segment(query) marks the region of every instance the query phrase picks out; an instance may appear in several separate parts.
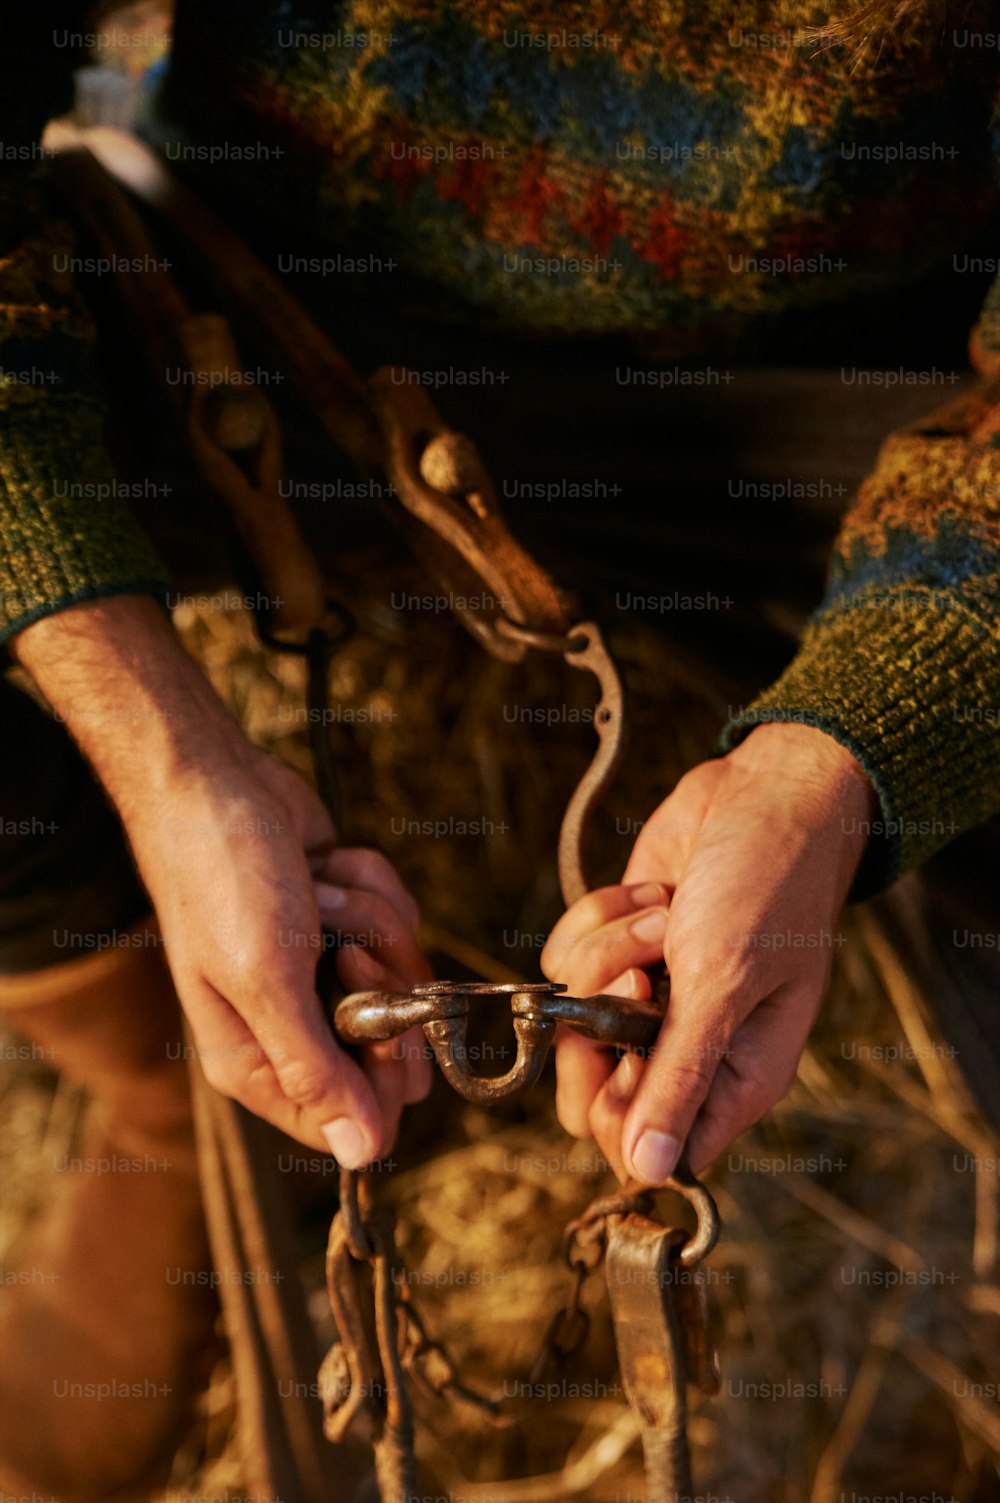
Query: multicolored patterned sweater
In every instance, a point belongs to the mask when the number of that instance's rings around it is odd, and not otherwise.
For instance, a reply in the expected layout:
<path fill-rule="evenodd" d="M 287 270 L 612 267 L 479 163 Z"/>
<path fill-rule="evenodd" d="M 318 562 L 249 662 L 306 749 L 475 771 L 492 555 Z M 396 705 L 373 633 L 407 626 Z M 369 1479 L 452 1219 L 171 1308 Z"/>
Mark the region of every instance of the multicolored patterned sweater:
<path fill-rule="evenodd" d="M 996 223 L 1000 44 L 995 6 L 987 0 L 928 0 L 868 48 L 816 45 L 810 30 L 831 20 L 830 8 L 800 0 L 769 6 L 750 0 L 604 0 L 588 5 L 518 0 L 179 0 L 173 48 L 146 105 L 144 128 L 171 164 L 220 195 L 325 236 L 343 252 L 391 256 L 436 315 L 539 334 L 635 334 L 676 360 L 766 352 L 797 318 L 878 306 L 878 298 L 962 273 L 997 272 L 997 258 L 968 256 Z M 786 674 L 723 733 L 727 747 L 761 720 L 795 720 L 821 727 L 851 748 L 875 784 L 890 834 L 873 885 L 885 884 L 1000 808 L 1000 293 L 994 285 L 971 343 L 982 385 L 911 431 L 891 436 L 844 520 L 825 595 Z M 107 466 L 87 318 L 53 248 L 63 243 L 39 177 L 41 122 L 65 104 L 74 43 L 86 45 L 81 6 L 63 0 L 6 24 L 0 128 L 0 362 L 6 419 L 0 468 L 4 537 L 0 560 L 0 628 L 9 637 L 40 616 L 99 595 L 163 589 L 163 572 Z M 91 49 L 106 50 L 111 24 L 89 28 Z"/>

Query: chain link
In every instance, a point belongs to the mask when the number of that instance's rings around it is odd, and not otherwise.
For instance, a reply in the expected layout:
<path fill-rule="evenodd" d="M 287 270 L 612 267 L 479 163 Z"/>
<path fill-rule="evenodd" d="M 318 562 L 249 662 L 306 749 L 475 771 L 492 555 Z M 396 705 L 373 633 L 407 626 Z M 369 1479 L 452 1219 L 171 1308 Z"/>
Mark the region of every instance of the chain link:
<path fill-rule="evenodd" d="M 443 1343 L 429 1337 L 422 1316 L 413 1303 L 408 1289 L 401 1297 L 399 1307 L 404 1326 L 403 1366 L 420 1382 L 426 1394 L 436 1398 L 452 1397 L 474 1408 L 499 1429 L 513 1423 L 512 1417 L 505 1413 L 500 1402 L 490 1398 L 465 1384 L 459 1377 L 456 1363 Z"/>

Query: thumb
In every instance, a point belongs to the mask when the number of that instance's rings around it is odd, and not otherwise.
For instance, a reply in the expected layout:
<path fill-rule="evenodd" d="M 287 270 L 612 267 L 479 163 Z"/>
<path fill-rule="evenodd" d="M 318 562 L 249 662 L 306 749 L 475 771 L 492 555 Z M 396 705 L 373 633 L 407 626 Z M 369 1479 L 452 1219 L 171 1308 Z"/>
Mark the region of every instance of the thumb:
<path fill-rule="evenodd" d="M 285 1128 L 301 1140 L 322 1140 L 344 1169 L 357 1169 L 377 1156 L 388 1132 L 376 1096 L 359 1065 L 336 1044 L 317 1004 L 315 1014 L 305 1017 L 294 1012 L 291 997 L 282 1010 L 280 998 L 274 999 L 282 1012 L 280 1043 L 259 1038 L 273 1069 L 275 1083 L 282 1100 L 276 1106 L 291 1125 Z"/>
<path fill-rule="evenodd" d="M 674 1172 L 700 1108 L 706 1100 L 719 1064 L 728 1053 L 728 1034 L 721 1020 L 727 1015 L 718 1005 L 720 998 L 713 998 L 711 1012 L 688 995 L 686 999 L 675 973 L 671 1003 L 652 1056 L 645 1069 L 624 1122 L 622 1132 L 622 1155 L 626 1170 L 643 1184 L 660 1185 Z"/>

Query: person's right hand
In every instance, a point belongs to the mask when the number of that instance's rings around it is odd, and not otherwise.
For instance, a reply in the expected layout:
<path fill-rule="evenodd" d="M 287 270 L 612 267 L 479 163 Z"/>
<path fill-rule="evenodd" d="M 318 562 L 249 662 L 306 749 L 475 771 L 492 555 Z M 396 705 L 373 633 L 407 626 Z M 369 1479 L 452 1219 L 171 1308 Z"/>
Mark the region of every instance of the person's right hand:
<path fill-rule="evenodd" d="M 314 985 L 322 944 L 321 923 L 340 940 L 337 967 L 345 990 L 402 989 L 431 977 L 416 940 L 417 909 L 388 862 L 374 851 L 337 849 L 333 827 L 318 797 L 299 777 L 249 742 L 180 645 L 167 616 L 149 599 L 123 596 L 64 611 L 27 627 L 17 639 L 18 655 L 86 753 L 118 808 L 158 917 L 173 978 L 209 1083 L 311 1147 L 333 1152 L 343 1167 L 358 1167 L 389 1151 L 403 1104 L 427 1093 L 431 1069 L 421 1034 L 365 1048 L 357 1062 L 337 1046 Z"/>

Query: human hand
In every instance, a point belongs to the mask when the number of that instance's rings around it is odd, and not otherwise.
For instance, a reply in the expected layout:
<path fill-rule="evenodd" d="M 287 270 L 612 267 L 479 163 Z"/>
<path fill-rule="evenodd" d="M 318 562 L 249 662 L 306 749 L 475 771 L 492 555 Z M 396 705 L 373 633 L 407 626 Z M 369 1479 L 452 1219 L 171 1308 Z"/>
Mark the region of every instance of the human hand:
<path fill-rule="evenodd" d="M 594 1136 L 620 1177 L 660 1184 L 671 1174 L 684 1147 L 696 1173 L 780 1100 L 794 1081 L 797 1063 L 828 984 L 837 918 L 864 852 L 876 795 L 853 756 L 824 732 L 802 725 L 759 726 L 726 757 L 694 767 L 652 815 L 639 835 L 621 884 L 593 892 L 572 906 L 557 924 L 542 954 L 542 971 L 580 997 L 606 992 L 647 999 L 652 995 L 647 968 L 664 959 L 670 976 L 670 1001 L 659 1039 L 648 1061 L 627 1054 L 617 1065 L 608 1051 L 565 1028 L 557 1038 L 557 1112 L 565 1129 L 578 1137 Z"/>
<path fill-rule="evenodd" d="M 316 795 L 294 773 L 250 747 L 230 746 L 223 757 L 217 744 L 211 772 L 197 771 L 175 781 L 154 816 L 134 814 L 128 831 L 157 913 L 178 995 L 191 1026 L 201 1064 L 209 1083 L 306 1144 L 331 1150 L 343 1167 L 356 1167 L 390 1150 L 403 1105 L 421 1098 L 429 1088 L 430 1068 L 419 1030 L 400 1039 L 362 1048 L 359 1065 L 337 1046 L 315 991 L 316 966 L 326 944 L 337 942 L 337 976 L 345 990 L 405 989 L 432 976 L 416 941 L 417 908 L 388 861 L 373 850 L 336 848 L 333 829 Z"/>
<path fill-rule="evenodd" d="M 250 743 L 180 645 L 168 619 L 150 599 L 121 597 L 46 617 L 18 637 L 18 654 L 82 747 L 117 805 L 160 924 L 171 972 L 208 1082 L 311 1147 L 333 1152 L 343 1167 L 355 1168 L 389 1151 L 403 1104 L 427 1094 L 430 1070 L 421 1034 L 363 1048 L 357 1063 L 335 1041 L 314 986 L 323 943 L 321 923 L 338 938 L 337 969 L 345 989 L 400 989 L 431 978 L 416 941 L 417 908 L 387 861 L 375 852 L 337 848 L 333 827 L 318 797 L 300 778 Z"/>

